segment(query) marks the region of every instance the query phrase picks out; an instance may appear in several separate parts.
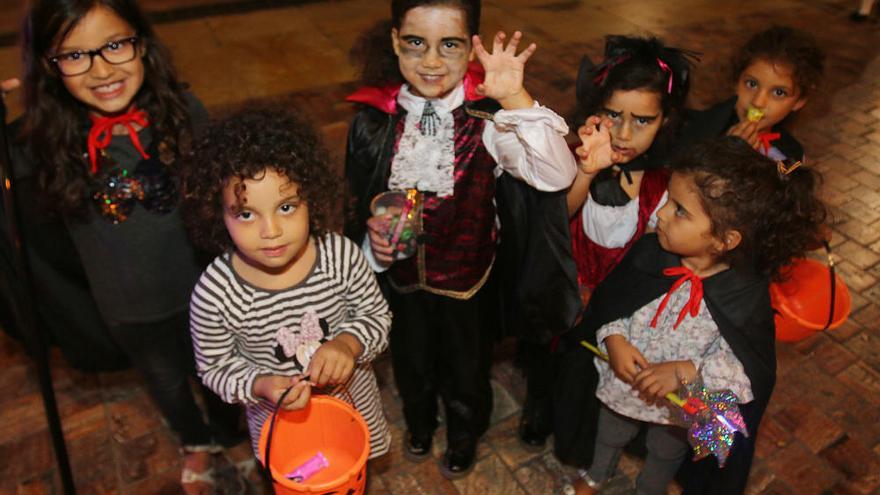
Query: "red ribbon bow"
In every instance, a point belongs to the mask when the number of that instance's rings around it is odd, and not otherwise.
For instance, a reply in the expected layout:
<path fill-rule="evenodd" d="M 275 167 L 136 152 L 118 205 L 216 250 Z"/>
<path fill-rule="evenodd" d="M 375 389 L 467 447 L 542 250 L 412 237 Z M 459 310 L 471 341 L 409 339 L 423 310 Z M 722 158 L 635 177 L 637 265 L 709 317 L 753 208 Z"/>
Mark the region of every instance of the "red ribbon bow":
<path fill-rule="evenodd" d="M 663 60 L 658 57 L 657 60 L 658 64 L 662 71 L 668 73 L 669 75 L 667 87 L 667 93 L 670 94 L 672 93 L 673 85 L 673 71 Z"/>
<path fill-rule="evenodd" d="M 92 175 L 97 173 L 97 151 L 108 147 L 112 138 L 112 128 L 117 125 L 122 125 L 127 128 L 130 138 L 134 146 L 144 159 L 148 159 L 149 155 L 144 150 L 137 135 L 137 131 L 132 124 L 136 124 L 142 128 L 147 127 L 148 125 L 147 115 L 145 111 L 133 108 L 124 114 L 114 117 L 99 117 L 91 115 L 93 125 L 89 132 L 87 143 Z"/>
<path fill-rule="evenodd" d="M 766 155 L 769 151 L 771 147 L 771 143 L 781 137 L 780 133 L 769 132 L 765 132 L 758 135 L 763 152 Z"/>
<path fill-rule="evenodd" d="M 683 266 L 679 267 L 673 267 L 664 269 L 663 274 L 667 276 L 681 276 L 673 284 L 666 294 L 650 324 L 651 328 L 656 328 L 658 318 L 664 310 L 672 294 L 683 284 L 687 281 L 691 281 L 690 296 L 687 302 L 681 310 L 673 328 L 676 329 L 684 319 L 688 311 L 692 317 L 696 317 L 699 311 L 701 301 L 703 297 L 703 288 L 701 279 L 689 269 Z"/>

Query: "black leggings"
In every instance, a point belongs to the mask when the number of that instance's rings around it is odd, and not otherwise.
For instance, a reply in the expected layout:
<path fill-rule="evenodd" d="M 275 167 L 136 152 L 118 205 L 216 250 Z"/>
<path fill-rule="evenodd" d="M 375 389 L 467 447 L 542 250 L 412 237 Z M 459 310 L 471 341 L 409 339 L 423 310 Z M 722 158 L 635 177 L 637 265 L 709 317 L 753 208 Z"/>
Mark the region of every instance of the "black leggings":
<path fill-rule="evenodd" d="M 206 423 L 192 393 L 189 378 L 195 376 L 193 349 L 189 329 L 188 311 L 184 311 L 165 320 L 157 322 L 113 325 L 109 326 L 112 337 L 123 350 L 145 381 L 149 392 L 172 429 L 178 436 L 183 447 L 198 447 L 216 444 L 225 447 L 233 446 L 249 438 L 239 422 L 241 412 L 238 406 L 227 404 L 205 387 L 201 386 L 208 419 Z"/>

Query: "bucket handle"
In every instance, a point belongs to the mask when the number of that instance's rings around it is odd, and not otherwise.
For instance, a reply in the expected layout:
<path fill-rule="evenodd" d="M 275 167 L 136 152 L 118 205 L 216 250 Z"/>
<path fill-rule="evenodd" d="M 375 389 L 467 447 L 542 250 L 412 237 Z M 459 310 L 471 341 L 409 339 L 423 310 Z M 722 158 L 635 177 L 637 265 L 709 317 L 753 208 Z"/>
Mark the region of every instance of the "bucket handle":
<path fill-rule="evenodd" d="M 281 410 L 281 405 L 294 386 L 292 385 L 285 389 L 275 404 L 268 431 L 264 459 L 264 466 L 270 477 L 274 482 L 274 477 L 271 470 L 270 459 L 271 447 L 276 423 L 279 410 Z M 347 396 L 353 408 L 354 406 L 354 400 L 347 384 L 343 386 L 342 390 Z"/>
<path fill-rule="evenodd" d="M 822 242 L 826 251 L 830 277 L 830 296 L 829 315 L 826 324 L 822 330 L 823 331 L 827 330 L 832 324 L 834 319 L 836 296 L 837 287 L 836 280 L 836 272 L 835 265 L 830 244 L 827 240 L 823 240 Z"/>

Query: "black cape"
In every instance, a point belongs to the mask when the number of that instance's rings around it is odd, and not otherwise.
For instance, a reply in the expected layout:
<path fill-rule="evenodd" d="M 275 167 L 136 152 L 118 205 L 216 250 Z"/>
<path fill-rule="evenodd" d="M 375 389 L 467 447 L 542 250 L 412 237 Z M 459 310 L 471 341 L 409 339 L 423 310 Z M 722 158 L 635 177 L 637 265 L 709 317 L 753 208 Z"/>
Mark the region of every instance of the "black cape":
<path fill-rule="evenodd" d="M 554 391 L 555 449 L 557 457 L 565 463 L 585 467 L 591 463 L 599 406 L 595 393 L 598 377 L 591 352 L 578 344 L 581 339 L 596 344 L 596 331 L 604 324 L 630 315 L 668 291 L 675 279 L 662 275 L 663 268 L 681 265 L 679 257 L 661 249 L 655 233 L 640 238 L 617 268 L 595 289 L 582 320 L 560 343 L 557 380 Z M 703 280 L 704 300 L 723 337 L 742 364 L 750 380 L 755 400 L 740 407 L 750 436 L 737 435 L 733 448 L 724 468 L 720 470 L 714 455 L 697 462 L 685 461 L 678 475 L 686 494 L 738 494 L 744 491 L 751 465 L 759 423 L 769 401 L 775 382 L 776 367 L 773 317 L 768 289 L 769 281 L 766 276 L 730 269 Z"/>
<path fill-rule="evenodd" d="M 737 97 L 734 96 L 705 110 L 688 110 L 685 115 L 685 121 L 682 128 L 679 142 L 679 146 L 687 147 L 698 142 L 724 135 L 730 127 L 738 123 L 739 119 L 735 112 Z M 787 159 L 795 161 L 804 160 L 804 149 L 800 142 L 780 124 L 776 124 L 771 131 L 780 134 L 780 138 L 773 141 L 772 145 L 784 154 Z"/>
<path fill-rule="evenodd" d="M 505 173 L 498 178 L 496 184 L 497 211 L 501 224 L 501 240 L 494 269 L 501 292 L 503 327 L 506 334 L 518 335 L 531 341 L 547 343 L 551 338 L 571 328 L 582 306 L 577 287 L 576 269 L 571 252 L 571 243 L 568 229 L 565 191 L 553 192 L 539 191 Z M 389 114 L 373 106 L 364 105 L 357 113 L 350 127 L 347 145 L 345 173 L 349 197 L 347 204 L 355 210 L 346 216 L 345 235 L 360 245 L 366 233 L 366 222 L 370 215 L 370 202 L 375 195 L 387 190 L 397 125 L 404 113 Z M 499 109 L 497 102 L 487 99 L 464 102 L 465 108 L 472 115 L 492 114 Z"/>
<path fill-rule="evenodd" d="M 27 267 L 33 281 L 33 305 L 36 311 L 37 323 L 43 342 L 59 346 L 65 358 L 71 366 L 84 371 L 107 371 L 123 369 L 129 366 L 128 360 L 112 338 L 91 294 L 89 283 L 77 251 L 62 219 L 46 212 L 37 200 L 39 189 L 35 172 L 20 146 L 11 146 L 14 203 L 17 213 Z M 25 307 L 24 298 L 29 298 L 23 283 L 12 268 L 13 242 L 5 224 L 5 216 L 0 233 L 0 292 L 3 298 L 0 308 L 0 321 L 7 332 L 16 337 L 21 337 L 19 308 Z M 16 121 L 9 125 L 9 136 L 15 136 L 20 124 Z"/>

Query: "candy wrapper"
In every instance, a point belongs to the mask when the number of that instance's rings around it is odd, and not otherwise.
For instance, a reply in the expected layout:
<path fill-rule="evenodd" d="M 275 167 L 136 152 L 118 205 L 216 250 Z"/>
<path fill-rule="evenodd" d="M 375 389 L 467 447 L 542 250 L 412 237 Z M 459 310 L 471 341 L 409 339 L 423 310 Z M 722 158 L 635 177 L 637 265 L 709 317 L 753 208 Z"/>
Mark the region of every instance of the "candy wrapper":
<path fill-rule="evenodd" d="M 390 215 L 379 227 L 380 231 L 394 247 L 396 260 L 406 259 L 417 252 L 419 237 L 421 233 L 421 222 L 422 196 L 416 189 L 410 189 L 406 191 L 387 191 L 376 196 L 371 203 L 371 211 L 373 216 Z"/>
<path fill-rule="evenodd" d="M 764 116 L 765 112 L 761 110 L 751 106 L 748 107 L 747 114 L 747 119 L 751 122 L 759 122 Z"/>
<path fill-rule="evenodd" d="M 285 476 L 287 478 L 295 482 L 300 483 L 305 481 L 321 470 L 329 466 L 329 462 L 325 456 L 319 451 L 304 463 L 293 470 Z"/>
<path fill-rule="evenodd" d="M 688 440 L 694 451 L 694 462 L 711 454 L 716 456 L 720 467 L 724 467 L 737 431 L 747 437 L 748 433 L 744 420 L 739 409 L 737 396 L 729 390 L 708 391 L 699 377 L 693 383 L 683 383 L 678 397 L 681 402 L 676 404 L 680 406 L 678 420 L 680 425 L 688 429 Z"/>

